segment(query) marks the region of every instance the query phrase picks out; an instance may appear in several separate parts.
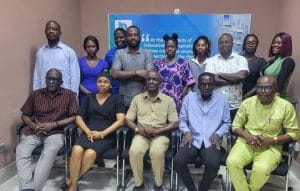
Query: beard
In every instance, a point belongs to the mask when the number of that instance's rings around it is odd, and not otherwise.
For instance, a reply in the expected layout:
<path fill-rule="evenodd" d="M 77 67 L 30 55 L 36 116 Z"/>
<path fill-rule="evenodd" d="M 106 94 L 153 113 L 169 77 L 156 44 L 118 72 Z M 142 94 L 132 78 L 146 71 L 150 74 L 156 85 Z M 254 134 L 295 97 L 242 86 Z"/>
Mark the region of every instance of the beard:
<path fill-rule="evenodd" d="M 202 99 L 205 100 L 209 100 L 211 98 L 212 94 L 212 91 L 211 93 L 201 94 Z"/>

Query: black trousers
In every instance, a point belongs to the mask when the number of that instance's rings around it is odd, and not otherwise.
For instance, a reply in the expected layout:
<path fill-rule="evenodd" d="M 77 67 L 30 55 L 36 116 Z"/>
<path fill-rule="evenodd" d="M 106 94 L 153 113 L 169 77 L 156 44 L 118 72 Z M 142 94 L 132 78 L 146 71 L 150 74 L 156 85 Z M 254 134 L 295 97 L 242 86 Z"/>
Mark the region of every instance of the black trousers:
<path fill-rule="evenodd" d="M 177 173 L 182 180 L 185 186 L 187 187 L 188 191 L 197 191 L 196 187 L 188 169 L 187 165 L 192 164 L 197 157 L 201 157 L 202 160 L 205 167 L 203 176 L 198 188 L 199 191 L 207 191 L 217 175 L 220 165 L 221 155 L 221 151 L 218 150 L 214 147 L 205 148 L 203 145 L 200 149 L 198 149 L 192 145 L 189 149 L 189 145 L 185 145 L 185 146 L 181 148 L 175 156 L 174 159 L 174 168 Z"/>

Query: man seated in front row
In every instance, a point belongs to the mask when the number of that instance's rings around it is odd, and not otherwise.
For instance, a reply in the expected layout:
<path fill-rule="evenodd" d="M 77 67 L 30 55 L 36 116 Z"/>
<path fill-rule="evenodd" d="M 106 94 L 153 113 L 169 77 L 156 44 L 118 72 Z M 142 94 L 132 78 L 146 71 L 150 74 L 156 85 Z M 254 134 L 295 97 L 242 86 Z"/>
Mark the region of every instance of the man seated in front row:
<path fill-rule="evenodd" d="M 154 177 L 154 191 L 163 191 L 162 187 L 165 153 L 169 146 L 169 140 L 168 135 L 171 130 L 177 128 L 178 124 L 178 117 L 175 103 L 172 98 L 160 92 L 159 91 L 160 81 L 161 83 L 160 74 L 154 71 L 149 71 L 146 76 L 146 83 L 147 91 L 134 97 L 126 116 L 126 122 L 129 128 L 133 129 L 135 133 L 133 138 L 129 152 L 130 164 L 134 175 L 135 183 L 134 191 L 145 190 L 145 187 L 143 181 L 143 161 L 146 151 L 149 150 L 149 154 L 152 166 Z M 134 123 L 136 119 L 137 123 Z"/>
<path fill-rule="evenodd" d="M 46 74 L 46 87 L 35 91 L 29 96 L 21 109 L 22 113 L 22 121 L 26 126 L 22 132 L 21 139 L 16 149 L 16 162 L 19 178 L 19 186 L 21 191 L 41 191 L 48 177 L 58 151 L 64 144 L 64 137 L 63 130 L 65 126 L 73 122 L 78 109 L 78 105 L 76 95 L 70 90 L 59 87 L 62 85 L 62 73 L 56 69 L 49 69 Z M 31 156 L 34 149 L 41 145 L 43 143 L 43 150 L 33 173 L 32 169 Z"/>
<path fill-rule="evenodd" d="M 243 101 L 240 108 L 237 113 L 232 125 L 233 132 L 239 137 L 231 150 L 227 159 L 227 167 L 234 187 L 236 191 L 259 191 L 268 180 L 272 171 L 277 167 L 281 160 L 281 156 L 282 144 L 292 141 L 298 140 L 300 137 L 300 132 L 298 128 L 295 111 L 293 105 L 287 101 L 275 95 L 277 88 L 277 83 L 274 77 L 267 76 L 263 77 L 260 77 L 257 82 L 257 95 Z M 244 167 L 253 162 L 252 171 L 249 183 L 247 181 L 244 171 Z"/>
<path fill-rule="evenodd" d="M 215 86 L 215 78 L 214 74 L 205 72 L 198 77 L 198 87 L 201 93 L 195 92 L 189 93 L 184 99 L 179 119 L 180 119 L 179 126 L 184 135 L 180 147 L 181 147 L 174 159 L 174 167 L 176 171 L 189 191 L 197 191 L 196 187 L 193 181 L 188 168 L 187 165 L 192 163 L 199 155 L 202 159 L 205 167 L 203 177 L 198 187 L 198 191 L 207 191 L 217 174 L 219 169 L 221 157 L 221 153 L 220 149 L 222 136 L 229 131 L 231 123 L 229 107 L 226 98 L 223 94 L 213 91 Z"/>

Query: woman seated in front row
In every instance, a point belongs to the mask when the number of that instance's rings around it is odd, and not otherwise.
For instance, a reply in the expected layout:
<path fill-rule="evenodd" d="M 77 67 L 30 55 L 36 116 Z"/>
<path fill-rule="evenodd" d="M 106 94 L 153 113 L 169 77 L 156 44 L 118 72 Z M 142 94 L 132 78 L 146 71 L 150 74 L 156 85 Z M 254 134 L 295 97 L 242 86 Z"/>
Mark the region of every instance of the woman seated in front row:
<path fill-rule="evenodd" d="M 110 94 L 110 91 L 112 79 L 110 75 L 104 72 L 97 77 L 97 82 L 98 94 L 88 94 L 82 104 L 76 117 L 76 123 L 83 132 L 76 141 L 73 147 L 70 163 L 70 178 L 60 186 L 62 190 L 75 191 L 77 190 L 79 178 L 85 174 L 91 167 L 94 163 L 97 157 L 102 155 L 107 150 L 113 147 L 115 143 L 115 136 L 114 132 L 123 125 L 125 117 L 123 100 L 117 95 Z"/>

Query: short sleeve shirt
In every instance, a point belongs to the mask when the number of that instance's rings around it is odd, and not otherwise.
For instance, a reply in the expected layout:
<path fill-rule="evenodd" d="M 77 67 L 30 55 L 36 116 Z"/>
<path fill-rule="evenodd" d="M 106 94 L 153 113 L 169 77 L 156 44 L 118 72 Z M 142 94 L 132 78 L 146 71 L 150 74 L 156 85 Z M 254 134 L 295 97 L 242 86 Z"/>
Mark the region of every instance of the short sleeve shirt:
<path fill-rule="evenodd" d="M 205 70 L 206 72 L 215 73 L 213 74 L 222 73 L 235 73 L 244 70 L 249 72 L 247 60 L 242 56 L 239 55 L 235 53 L 232 53 L 226 60 L 219 54 L 207 59 L 207 62 Z M 232 109 L 238 109 L 242 100 L 242 83 L 237 84 L 223 86 L 218 88 L 218 90 L 226 96 L 229 104 L 229 108 Z"/>
<path fill-rule="evenodd" d="M 153 57 L 151 51 L 143 49 L 140 48 L 139 50 L 134 53 L 129 52 L 129 48 L 124 48 L 126 49 L 121 49 L 117 50 L 112 67 L 112 68 L 123 71 L 145 70 L 152 70 L 153 68 Z M 124 97 L 124 104 L 125 106 L 129 106 L 131 101 L 134 96 L 145 91 L 145 83 L 128 79 L 126 80 L 120 80 L 120 87 L 119 94 Z"/>
<path fill-rule="evenodd" d="M 21 109 L 22 113 L 27 116 L 33 118 L 33 121 L 41 123 L 48 123 L 65 119 L 76 115 L 78 111 L 78 104 L 76 96 L 72 91 L 67 89 L 61 88 L 58 91 L 54 96 L 50 96 L 46 88 L 44 88 L 35 91 L 29 96 L 24 104 Z M 57 133 L 63 131 L 63 127 L 61 128 L 56 128 L 52 130 L 49 134 Z"/>
<path fill-rule="evenodd" d="M 126 116 L 126 118 L 131 120 L 133 121 L 137 120 L 137 124 L 142 127 L 149 127 L 160 128 L 164 127 L 170 122 L 178 121 L 178 115 L 176 110 L 176 106 L 174 100 L 170 97 L 160 92 L 155 98 L 151 99 L 146 91 L 143 93 L 138 95 L 134 97 L 131 104 Z"/>

